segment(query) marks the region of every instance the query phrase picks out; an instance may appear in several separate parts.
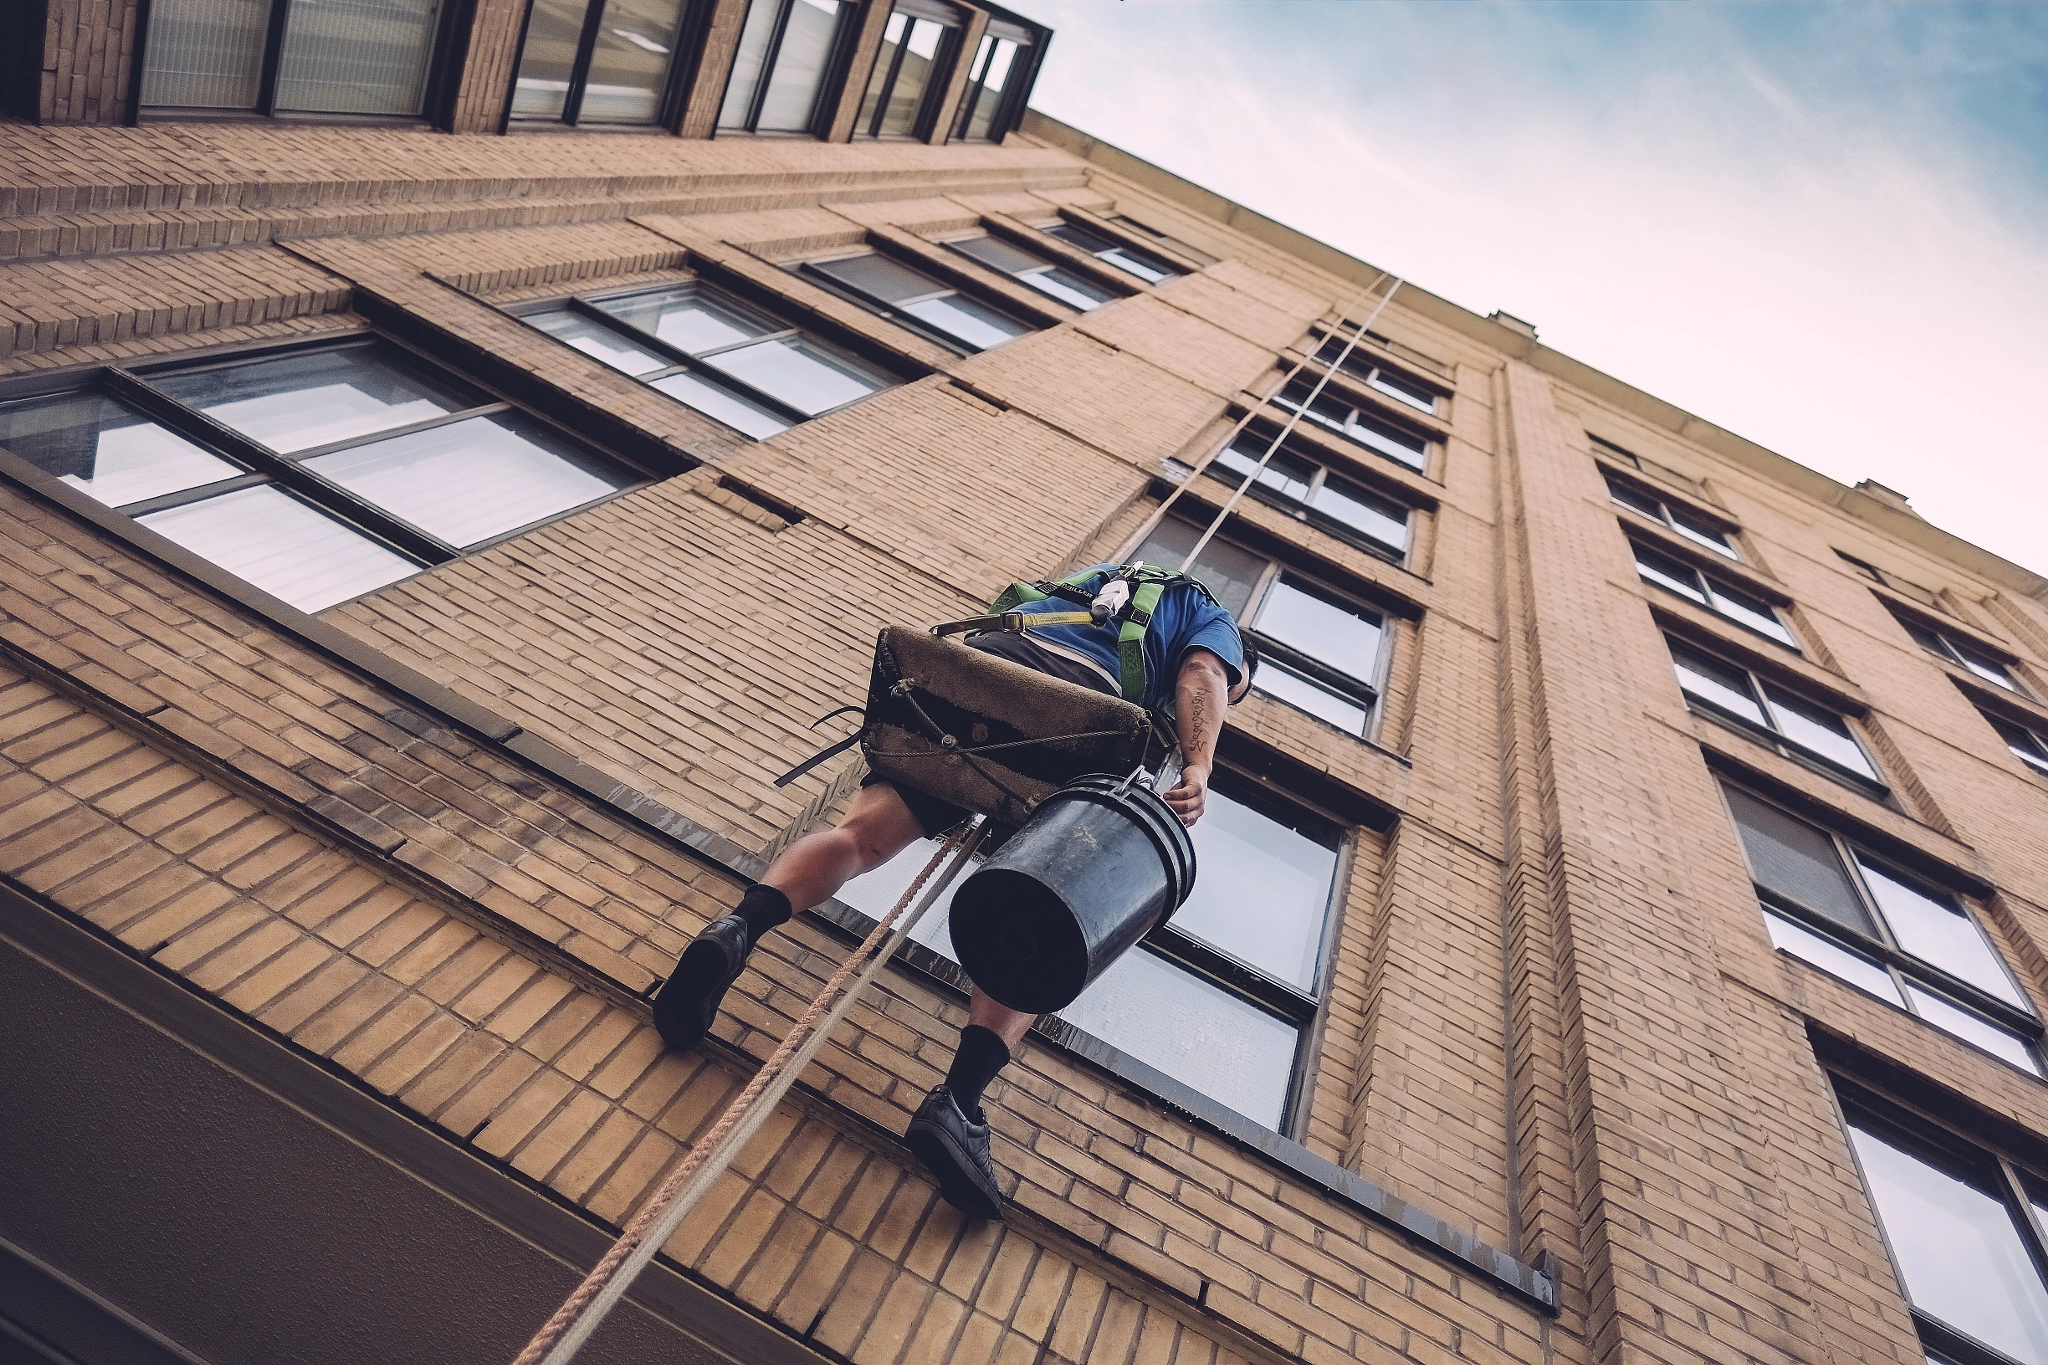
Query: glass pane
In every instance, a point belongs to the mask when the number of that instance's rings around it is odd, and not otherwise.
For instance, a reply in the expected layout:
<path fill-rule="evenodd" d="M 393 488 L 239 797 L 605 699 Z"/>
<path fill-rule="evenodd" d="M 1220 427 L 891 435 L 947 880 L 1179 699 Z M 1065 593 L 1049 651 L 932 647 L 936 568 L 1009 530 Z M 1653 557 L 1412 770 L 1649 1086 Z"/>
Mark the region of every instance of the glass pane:
<path fill-rule="evenodd" d="M 237 476 L 245 471 L 183 439 L 115 399 L 88 393 L 0 406 L 0 444 L 33 465 L 110 506 L 119 506 Z"/>
<path fill-rule="evenodd" d="M 593 307 L 692 355 L 785 329 L 763 315 L 697 286 L 679 286 L 668 289 L 591 301 Z"/>
<path fill-rule="evenodd" d="M 476 399 L 452 386 L 394 363 L 380 350 L 360 347 L 262 360 L 222 368 L 148 376 L 150 385 L 279 452 L 297 451 L 436 417 L 474 405 Z"/>
<path fill-rule="evenodd" d="M 1002 239 L 986 235 L 948 242 L 954 249 L 1003 273 L 1014 274 L 1047 266 L 1051 263 L 1044 258 Z"/>
<path fill-rule="evenodd" d="M 1292 670 L 1270 658 L 1264 658 L 1254 676 L 1254 688 L 1309 713 L 1351 734 L 1363 737 L 1370 712 L 1367 708 L 1345 696 Z"/>
<path fill-rule="evenodd" d="M 707 362 L 805 413 L 812 415 L 858 400 L 884 387 L 886 381 L 805 341 L 790 339 L 763 342 L 721 352 Z"/>
<path fill-rule="evenodd" d="M 1332 478 L 1326 481 L 1309 502 L 1318 511 L 1397 551 L 1406 551 L 1409 531 L 1408 510 L 1357 487 Z"/>
<path fill-rule="evenodd" d="M 2048 1365 L 2048 1298 L 2008 1206 L 1979 1185 L 1923 1160 L 1890 1137 L 1857 1120 L 1849 1129 L 1907 1293 L 1916 1308 L 2030 1365 Z"/>
<path fill-rule="evenodd" d="M 1753 694 L 1747 674 L 1710 658 L 1673 645 L 1672 654 L 1677 677 L 1683 691 L 1693 698 L 1737 715 L 1767 729 L 1768 722 L 1762 706 Z"/>
<path fill-rule="evenodd" d="M 144 106 L 252 110 L 257 102 L 271 6 L 269 0 L 157 0 L 151 5 L 145 64 L 138 100 Z"/>
<path fill-rule="evenodd" d="M 956 140 L 965 137 L 975 108 L 975 93 L 986 69 L 995 41 L 993 37 L 985 33 L 981 38 L 970 66 L 965 93 L 955 124 L 952 135 Z"/>
<path fill-rule="evenodd" d="M 933 278 L 880 254 L 871 252 L 863 255 L 813 263 L 812 268 L 887 303 L 900 303 L 906 300 L 948 292 L 948 287 Z"/>
<path fill-rule="evenodd" d="M 912 25 L 895 81 L 883 110 L 879 134 L 883 136 L 906 136 L 914 134 L 935 59 L 945 32 L 944 27 L 931 19 L 919 19 Z"/>
<path fill-rule="evenodd" d="M 1140 948 L 1130 951 L 1101 976 L 1059 1017 L 1267 1128 L 1279 1128 L 1296 1052 L 1297 1032 L 1293 1026 Z"/>
<path fill-rule="evenodd" d="M 578 118 L 579 123 L 645 124 L 655 122 L 670 62 L 681 0 L 608 0 L 597 36 Z"/>
<path fill-rule="evenodd" d="M 2032 1011 L 2026 1000 L 2011 981 L 1984 935 L 1961 907 L 1926 890 L 1859 854 L 1858 859 L 1866 884 L 1897 941 L 1906 952 L 2017 1007 Z"/>
<path fill-rule="evenodd" d="M 1640 577 L 1703 605 L 1707 605 L 1707 598 L 1695 571 L 1631 542 Z"/>
<path fill-rule="evenodd" d="M 1908 991 L 1915 1008 L 1926 1021 L 2036 1076 L 2042 1075 L 2040 1067 L 2026 1041 L 2017 1035 L 1939 996 L 1910 985 Z"/>
<path fill-rule="evenodd" d="M 904 312 L 978 350 L 992 348 L 1026 332 L 1029 328 L 986 306 L 956 293 L 901 305 Z"/>
<path fill-rule="evenodd" d="M 1955 645 L 1955 652 L 1965 668 L 1977 676 L 2009 691 L 2018 691 L 2017 687 L 2005 665 L 1999 661 L 1962 645 Z"/>
<path fill-rule="evenodd" d="M 1764 918 L 1773 946 L 1894 1005 L 1901 1004 L 1897 985 L 1890 973 L 1878 964 L 1851 952 L 1790 920 L 1766 911 Z"/>
<path fill-rule="evenodd" d="M 791 0 L 789 14 L 756 127 L 768 131 L 807 132 L 809 128 L 824 70 L 832 49 L 842 7 L 841 0 Z"/>
<path fill-rule="evenodd" d="M 1265 459 L 1265 468 L 1260 474 L 1259 485 L 1295 501 L 1306 501 L 1317 470 L 1316 466 L 1280 451 L 1274 452 L 1269 460 L 1265 458 L 1270 440 L 1242 434 L 1212 462 L 1207 471 L 1236 487 Z"/>
<path fill-rule="evenodd" d="M 1739 559 L 1727 536 L 1720 528 L 1694 517 L 1680 509 L 1672 508 L 1671 513 L 1671 524 L 1678 534 L 1729 559 Z"/>
<path fill-rule="evenodd" d="M 909 25 L 909 18 L 900 12 L 892 12 L 886 23 L 884 34 L 855 125 L 855 133 L 870 133 L 874 126 L 874 117 L 890 79 L 898 49 L 904 32 Z"/>
<path fill-rule="evenodd" d="M 576 348 L 627 374 L 640 375 L 669 367 L 673 362 L 668 358 L 634 344 L 617 330 L 565 308 L 523 314 L 523 320 Z"/>
<path fill-rule="evenodd" d="M 1343 606 L 1303 590 L 1284 577 L 1274 584 L 1261 606 L 1256 623 L 1258 631 L 1348 675 L 1369 682 L 1375 677 L 1382 632 L 1379 616 L 1364 609 Z"/>
<path fill-rule="evenodd" d="M 511 117 L 518 119 L 560 119 L 564 110 L 586 10 L 585 0 L 534 0 L 512 100 Z"/>
<path fill-rule="evenodd" d="M 1158 283 L 1178 276 L 1180 272 L 1153 258 L 1126 247 L 1117 246 L 1097 254 L 1104 260 L 1150 283 Z"/>
<path fill-rule="evenodd" d="M 575 452 L 537 425 L 519 416 L 478 417 L 307 460 L 306 466 L 375 505 L 383 507 L 455 547 L 467 546 L 592 501 L 629 481 Z"/>
<path fill-rule="evenodd" d="M 1411 383 L 1382 369 L 1370 382 L 1373 388 L 1425 413 L 1434 414 L 1438 399 L 1433 392 Z"/>
<path fill-rule="evenodd" d="M 1062 269 L 1056 267 L 1020 275 L 1020 281 L 1080 311 L 1090 311 L 1114 299 L 1114 295 Z"/>
<path fill-rule="evenodd" d="M 651 382 L 651 386 L 675 398 L 701 413 L 758 439 L 786 430 L 790 424 L 787 418 L 692 373 L 679 372 Z"/>
<path fill-rule="evenodd" d="M 1611 500 L 1644 516 L 1660 522 L 1664 521 L 1662 503 L 1658 500 L 1639 492 L 1630 486 L 1609 480 L 1607 485 Z"/>
<path fill-rule="evenodd" d="M 275 103 L 280 110 L 397 115 L 420 114 L 440 6 L 438 0 L 291 0 L 280 58 Z"/>
<path fill-rule="evenodd" d="M 315 612 L 419 572 L 421 566 L 266 484 L 137 518 L 141 524 L 301 610 Z"/>
<path fill-rule="evenodd" d="M 1724 789 L 1757 884 L 1870 939 L 1877 936 L 1830 839 L 1819 830 L 1733 788 Z"/>
<path fill-rule="evenodd" d="M 992 134 L 996 117 L 1001 107 L 1004 88 L 1019 51 L 1018 43 L 1005 39 L 996 41 L 969 116 L 964 136 L 968 139 L 987 139 Z"/>
<path fill-rule="evenodd" d="M 1268 561 L 1225 541 L 1211 539 L 1191 572 L 1209 588 L 1220 604 L 1237 617 L 1244 616 L 1252 592 L 1266 571 Z M 1134 559 L 1179 570 L 1203 532 L 1202 528 L 1175 518 L 1160 522 L 1136 553 Z"/>
<path fill-rule="evenodd" d="M 1354 413 L 1345 428 L 1347 434 L 1376 451 L 1420 471 L 1425 467 L 1427 458 L 1427 442 L 1358 416 Z"/>
<path fill-rule="evenodd" d="M 1767 692 L 1776 729 L 1789 740 L 1803 748 L 1876 781 L 1881 779 L 1842 718 L 1771 687 Z"/>
<path fill-rule="evenodd" d="M 1043 228 L 1048 235 L 1069 243 L 1079 249 L 1098 256 L 1116 248 L 1116 243 L 1089 230 L 1072 224 L 1062 223 Z"/>
<path fill-rule="evenodd" d="M 718 119 L 719 129 L 740 129 L 746 127 L 747 113 L 760 78 L 763 65 L 780 7 L 792 0 L 751 0 Z"/>
<path fill-rule="evenodd" d="M 1788 646 L 1795 644 L 1793 636 L 1767 603 L 1710 581 L 1709 588 L 1713 599 L 1711 605 L 1723 615 Z"/>
<path fill-rule="evenodd" d="M 1192 894 L 1170 921 L 1175 929 L 1200 938 L 1277 979 L 1311 994 L 1337 857 L 1332 847 L 1212 787 L 1205 816 L 1192 830 L 1199 874 Z M 1262 663 L 1258 676 L 1263 679 L 1268 667 Z"/>

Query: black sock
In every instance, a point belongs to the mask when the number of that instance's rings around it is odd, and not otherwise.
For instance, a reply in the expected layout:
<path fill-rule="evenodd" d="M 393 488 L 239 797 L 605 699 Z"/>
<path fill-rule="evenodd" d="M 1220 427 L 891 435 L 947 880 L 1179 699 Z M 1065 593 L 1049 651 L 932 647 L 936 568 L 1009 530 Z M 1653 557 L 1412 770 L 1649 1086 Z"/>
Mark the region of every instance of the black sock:
<path fill-rule="evenodd" d="M 734 912 L 746 922 L 750 943 L 757 943 L 765 934 L 792 918 L 792 903 L 782 891 L 764 884 L 755 884 L 747 889 Z"/>
<path fill-rule="evenodd" d="M 963 1114 L 972 1117 L 977 1113 L 981 1096 L 987 1085 L 1010 1059 L 1010 1050 L 999 1035 L 981 1026 L 970 1024 L 962 1029 L 959 1045 L 945 1082 Z"/>

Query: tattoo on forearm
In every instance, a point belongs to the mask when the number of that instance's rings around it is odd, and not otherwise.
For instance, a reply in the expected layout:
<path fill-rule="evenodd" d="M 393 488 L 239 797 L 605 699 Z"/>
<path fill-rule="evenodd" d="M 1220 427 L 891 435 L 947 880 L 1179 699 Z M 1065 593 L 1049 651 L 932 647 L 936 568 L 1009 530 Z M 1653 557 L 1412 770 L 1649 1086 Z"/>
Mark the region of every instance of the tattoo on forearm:
<path fill-rule="evenodd" d="M 1207 697 L 1204 691 L 1196 690 L 1190 700 L 1190 733 L 1185 747 L 1194 751 L 1184 754 L 1184 761 L 1200 761 L 1205 754 L 1208 746 L 1206 740 Z"/>

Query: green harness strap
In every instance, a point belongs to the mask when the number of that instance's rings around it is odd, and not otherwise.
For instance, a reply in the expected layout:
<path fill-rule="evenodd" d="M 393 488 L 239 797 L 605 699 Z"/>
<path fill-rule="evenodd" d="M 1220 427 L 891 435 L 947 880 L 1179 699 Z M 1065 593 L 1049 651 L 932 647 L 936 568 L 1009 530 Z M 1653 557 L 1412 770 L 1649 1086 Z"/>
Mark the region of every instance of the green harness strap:
<path fill-rule="evenodd" d="M 1131 600 L 1119 615 L 1118 649 L 1120 690 L 1124 699 L 1142 706 L 1148 680 L 1143 643 L 1153 614 L 1166 589 L 1178 582 L 1188 582 L 1214 601 L 1214 595 L 1194 576 L 1143 564 L 1136 570 Z M 1014 582 L 988 607 L 988 615 L 999 616 L 1023 604 L 1055 597 L 1086 607 L 1093 597 L 1079 586 L 1094 575 L 1090 570 L 1057 581 Z M 1157 710 L 1170 720 L 1174 713 L 1170 698 Z"/>

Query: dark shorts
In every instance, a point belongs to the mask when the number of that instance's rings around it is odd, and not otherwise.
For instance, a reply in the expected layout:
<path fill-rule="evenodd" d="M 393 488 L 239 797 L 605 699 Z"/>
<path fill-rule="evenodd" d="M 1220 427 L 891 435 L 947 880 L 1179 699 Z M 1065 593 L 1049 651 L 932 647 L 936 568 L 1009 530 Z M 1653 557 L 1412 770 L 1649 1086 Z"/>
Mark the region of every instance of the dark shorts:
<path fill-rule="evenodd" d="M 1044 648 L 1019 632 L 993 631 L 969 637 L 967 646 L 1059 679 L 1109 695 L 1118 694 L 1099 673 L 1081 663 Z M 938 837 L 970 815 L 969 810 L 904 786 L 890 783 L 928 837 Z M 871 772 L 860 783 L 864 787 L 887 781 Z"/>

